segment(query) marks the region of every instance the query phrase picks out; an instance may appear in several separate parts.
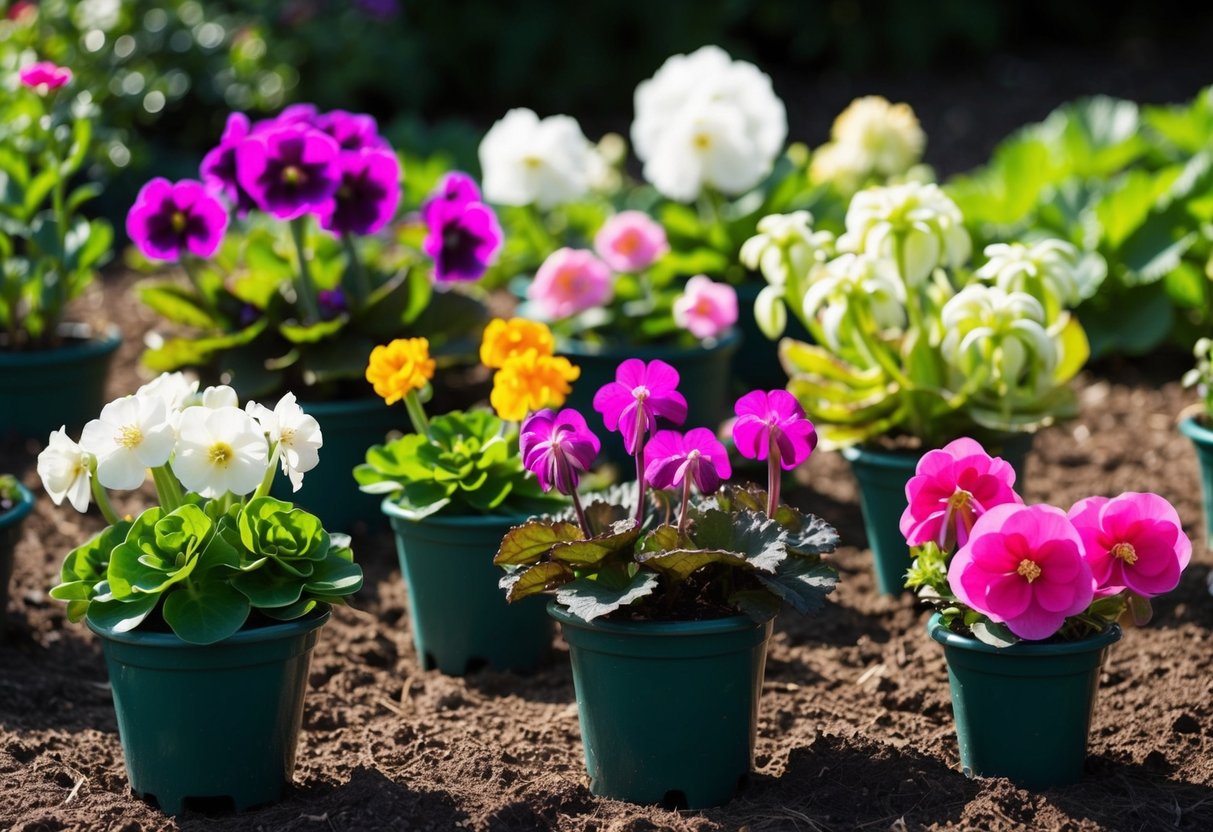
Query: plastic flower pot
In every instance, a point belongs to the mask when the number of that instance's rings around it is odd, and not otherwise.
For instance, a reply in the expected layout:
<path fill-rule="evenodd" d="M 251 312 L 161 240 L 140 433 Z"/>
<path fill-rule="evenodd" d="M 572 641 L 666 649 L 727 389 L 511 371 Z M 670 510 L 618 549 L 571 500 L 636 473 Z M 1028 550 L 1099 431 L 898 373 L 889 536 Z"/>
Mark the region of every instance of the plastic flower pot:
<path fill-rule="evenodd" d="M 553 601 L 547 611 L 561 623 L 569 647 L 587 770 L 593 794 L 643 804 L 657 803 L 693 809 L 722 804 L 730 800 L 751 771 L 757 718 L 772 620 L 759 623 L 743 616 L 712 620 L 676 622 L 584 622 Z"/>
<path fill-rule="evenodd" d="M 1195 447 L 1200 464 L 1207 547 L 1213 548 L 1213 430 L 1208 429 L 1197 417 L 1189 417 L 1180 422 L 1179 427 L 1181 432 L 1189 438 Z"/>
<path fill-rule="evenodd" d="M 351 473 L 354 467 L 364 462 L 368 447 L 382 443 L 390 431 L 401 427 L 403 408 L 386 406 L 378 397 L 343 401 L 300 402 L 304 411 L 318 420 L 323 436 L 320 458 L 327 475 L 306 475 L 299 492 L 292 492 L 289 480 L 281 476 L 277 477 L 271 492 L 276 498 L 292 502 L 319 517 L 328 531 L 352 532 L 359 523 L 371 528 L 382 526 L 383 516 L 379 509 L 380 497 L 361 492 Z"/>
<path fill-rule="evenodd" d="M 910 551 L 900 530 L 900 519 L 908 504 L 905 494 L 906 484 L 914 474 L 920 454 L 876 451 L 858 445 L 842 449 L 842 454 L 850 463 L 859 488 L 860 503 L 868 545 L 873 554 L 873 563 L 879 592 L 888 595 L 896 595 L 906 591 L 904 587 L 905 575 L 911 564 Z M 1017 434 L 1008 437 L 998 455 L 1006 459 L 1016 471 L 1016 485 L 1022 489 L 1025 460 L 1033 438 L 1031 434 Z"/>
<path fill-rule="evenodd" d="M 34 495 L 22 485 L 18 484 L 19 501 L 8 510 L 0 513 L 0 639 L 4 634 L 6 623 L 5 611 L 7 607 L 8 595 L 8 587 L 11 577 L 15 547 L 21 536 L 22 522 L 32 509 L 34 504 Z"/>
<path fill-rule="evenodd" d="M 739 308 L 738 326 L 741 336 L 740 345 L 733 356 L 732 367 L 733 382 L 738 389 L 750 390 L 781 388 L 787 386 L 788 378 L 781 364 L 778 353 L 779 339 L 771 341 L 760 330 L 754 317 L 754 303 L 759 293 L 767 284 L 759 275 L 753 275 L 736 286 Z M 812 337 L 795 315 L 789 314 L 785 331 L 782 336 L 803 342 L 813 343 Z"/>
<path fill-rule="evenodd" d="M 0 344 L 0 434 L 45 441 L 49 433 L 63 426 L 73 433 L 78 432 L 88 420 L 96 418 L 105 402 L 105 385 L 113 355 L 122 343 L 118 328 L 111 327 L 97 337 L 87 325 L 62 325 L 60 332 L 65 339 L 65 345 L 51 350 L 25 351 L 6 351 Z"/>
<path fill-rule="evenodd" d="M 525 673 L 538 667 L 552 647 L 553 627 L 538 596 L 510 604 L 497 585 L 503 573 L 492 562 L 502 539 L 511 527 L 525 522 L 526 517 L 478 516 L 431 516 L 418 521 L 407 516 L 388 498 L 381 507 L 391 522 L 409 602 L 410 622 L 419 663 L 427 670 L 436 668 L 448 675 L 463 675 L 484 667 Z"/>
<path fill-rule="evenodd" d="M 241 810 L 280 799 L 291 783 L 311 653 L 330 611 L 325 607 L 297 620 L 244 630 L 214 645 L 190 645 L 170 633 L 136 631 L 117 633 L 89 622 L 89 627 L 100 636 L 106 659 L 128 777 L 133 791 L 146 800 L 155 801 L 163 812 L 174 816 L 187 808 Z"/>
<path fill-rule="evenodd" d="M 1121 637 L 1121 629 L 1113 623 L 1106 631 L 1077 641 L 1050 643 L 1020 643 L 1000 649 L 946 629 L 937 612 L 927 623 L 928 634 L 944 647 L 962 770 L 967 776 L 1006 777 L 1030 789 L 1041 789 L 1078 782 L 1082 775 L 1091 718 L 1101 667 L 1109 646 Z"/>
<path fill-rule="evenodd" d="M 697 427 L 716 428 L 731 415 L 731 359 L 743 339 L 735 329 L 709 347 L 677 347 L 654 345 L 637 346 L 620 344 L 602 346 L 573 341 L 564 342 L 557 351 L 582 370 L 564 407 L 576 408 L 594 425 L 601 428 L 601 418 L 593 408 L 593 397 L 603 385 L 615 380 L 617 365 L 630 357 L 645 361 L 662 360 L 674 367 L 680 375 L 679 390 L 688 402 L 688 418 L 681 430 Z M 600 459 L 616 464 L 623 479 L 635 477 L 634 460 L 624 452 L 621 440 L 604 441 Z"/>

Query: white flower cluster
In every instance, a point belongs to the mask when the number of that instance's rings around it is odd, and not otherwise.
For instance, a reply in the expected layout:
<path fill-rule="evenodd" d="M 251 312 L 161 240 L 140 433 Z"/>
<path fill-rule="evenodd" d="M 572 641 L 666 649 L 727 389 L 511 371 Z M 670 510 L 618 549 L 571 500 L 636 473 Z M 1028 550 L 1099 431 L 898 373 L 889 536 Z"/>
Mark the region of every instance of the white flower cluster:
<path fill-rule="evenodd" d="M 886 179 L 906 174 L 922 158 L 926 137 L 911 107 L 904 103 L 892 104 L 882 96 L 866 96 L 854 100 L 835 120 L 831 133 L 831 141 L 816 150 L 810 164 L 810 177 L 815 182 L 833 182 L 844 190 L 853 190 L 874 177 Z"/>
<path fill-rule="evenodd" d="M 478 152 L 483 175 L 483 190 L 487 201 L 501 205 L 520 206 L 534 204 L 543 210 L 574 201 L 585 195 L 591 187 L 605 176 L 607 164 L 584 135 L 577 121 L 568 115 L 551 116 L 541 120 L 534 111 L 523 107 L 511 110 L 493 125 L 481 141 Z"/>
<path fill-rule="evenodd" d="M 272 411 L 252 401 L 241 411 L 236 392 L 228 386 L 210 387 L 200 392 L 198 383 L 179 373 L 163 374 L 133 394 L 106 404 L 99 417 L 86 424 L 78 444 L 62 428 L 51 433 L 48 446 L 38 456 L 37 470 L 45 488 L 57 506 L 66 499 L 80 512 L 87 510 L 94 486 L 127 491 L 141 486 L 150 472 L 167 466 L 186 491 L 211 499 L 229 493 L 241 497 L 258 489 L 277 461 L 297 492 L 304 474 L 316 466 L 323 439 L 316 419 L 304 413 L 292 393 L 285 394 Z"/>

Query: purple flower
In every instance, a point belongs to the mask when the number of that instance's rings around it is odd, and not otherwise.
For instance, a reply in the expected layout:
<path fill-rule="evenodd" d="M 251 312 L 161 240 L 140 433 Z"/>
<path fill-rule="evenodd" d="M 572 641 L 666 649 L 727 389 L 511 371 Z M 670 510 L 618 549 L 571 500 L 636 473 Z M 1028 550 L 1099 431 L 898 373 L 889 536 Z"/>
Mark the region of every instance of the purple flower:
<path fill-rule="evenodd" d="M 368 17 L 381 22 L 390 20 L 398 15 L 400 11 L 398 0 L 355 0 L 354 5 Z"/>
<path fill-rule="evenodd" d="M 238 184 L 248 192 L 259 208 L 282 220 L 294 219 L 310 211 L 325 211 L 341 181 L 341 168 L 337 144 L 329 135 L 297 123 L 253 133 L 238 145 L 236 155 Z"/>
<path fill-rule="evenodd" d="M 435 261 L 434 279 L 440 282 L 460 280 L 475 280 L 483 275 L 502 247 L 504 236 L 500 225 L 492 209 L 482 202 L 456 202 L 439 200 L 430 203 L 425 218 L 429 232 L 422 245 L 423 251 Z"/>
<path fill-rule="evenodd" d="M 332 137 L 343 151 L 356 151 L 364 149 L 383 149 L 388 148 L 387 142 L 379 135 L 376 121 L 372 116 L 364 114 L 356 114 L 341 110 L 334 110 L 316 116 L 313 122 L 313 126 Z"/>
<path fill-rule="evenodd" d="M 256 205 L 253 199 L 238 182 L 237 172 L 236 149 L 250 133 L 252 129 L 248 118 L 244 113 L 234 112 L 229 114 L 219 145 L 207 153 L 202 162 L 200 171 L 203 182 L 211 190 L 222 193 L 240 217 L 246 216 Z"/>
<path fill-rule="evenodd" d="M 375 149 L 358 150 L 340 153 L 341 180 L 334 197 L 319 213 L 320 225 L 337 235 L 349 233 L 365 235 L 374 234 L 386 225 L 394 216 L 400 199 L 400 170 L 396 155 L 389 150 Z"/>
<path fill-rule="evenodd" d="M 548 492 L 554 485 L 562 494 L 573 495 L 576 490 L 580 474 L 591 467 L 600 449 L 600 441 L 589 429 L 584 418 L 577 410 L 563 409 L 558 414 L 546 408 L 529 415 L 522 424 L 520 435 L 520 449 L 525 467 L 535 474 L 542 489 Z"/>
<path fill-rule="evenodd" d="M 480 190 L 475 181 L 470 175 L 459 171 L 452 171 L 445 175 L 434 190 L 426 197 L 421 206 L 421 214 L 429 225 L 429 214 L 437 206 L 447 203 L 462 205 L 475 202 L 482 202 Z"/>
<path fill-rule="evenodd" d="M 655 430 L 657 416 L 680 425 L 685 421 L 687 413 L 687 401 L 676 389 L 679 382 L 679 374 L 672 366 L 658 359 L 646 364 L 642 360 L 633 358 L 621 362 L 616 372 L 616 381 L 607 383 L 596 392 L 593 403 L 594 409 L 602 414 L 608 430 L 621 432 L 627 453 L 634 455 L 641 433 L 651 433 Z"/>
<path fill-rule="evenodd" d="M 345 294 L 341 288 L 329 290 L 320 290 L 317 294 L 317 300 L 321 310 L 322 318 L 329 320 L 337 317 L 346 311 L 348 307 Z"/>
<path fill-rule="evenodd" d="M 210 257 L 220 245 L 228 223 L 228 214 L 222 203 L 198 181 L 184 180 L 174 184 L 158 176 L 143 186 L 127 216 L 127 232 L 133 243 L 149 258 L 160 260 L 178 260 L 184 249 L 202 258 Z"/>
<path fill-rule="evenodd" d="M 805 416 L 803 409 L 792 395 L 784 390 L 754 391 L 742 396 L 735 404 L 735 412 L 738 417 L 733 428 L 733 439 L 738 452 L 747 458 L 762 460 L 767 459 L 772 444 L 776 449 L 783 469 L 790 470 L 805 461 L 817 445 L 817 436 L 814 425 Z"/>
<path fill-rule="evenodd" d="M 315 105 L 308 103 L 297 103 L 285 107 L 276 117 L 259 122 L 254 128 L 255 132 L 276 127 L 294 124 L 301 124 L 312 127 L 316 127 L 320 116 Z"/>
<path fill-rule="evenodd" d="M 728 479 L 732 472 L 726 449 L 708 428 L 694 428 L 684 434 L 671 430 L 657 431 L 645 445 L 645 479 L 655 488 L 661 489 L 678 487 L 689 481 L 693 482 L 702 494 L 713 494 L 723 481 Z"/>

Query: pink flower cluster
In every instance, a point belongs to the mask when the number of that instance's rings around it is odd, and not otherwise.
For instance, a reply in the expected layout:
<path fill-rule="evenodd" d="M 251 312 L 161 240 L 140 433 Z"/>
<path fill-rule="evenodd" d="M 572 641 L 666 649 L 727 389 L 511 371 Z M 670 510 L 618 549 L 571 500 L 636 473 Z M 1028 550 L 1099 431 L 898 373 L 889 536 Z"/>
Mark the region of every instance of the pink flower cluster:
<path fill-rule="evenodd" d="M 1157 494 L 1129 492 L 1114 498 L 1090 497 L 1079 501 L 1067 512 L 1049 505 L 1025 505 L 1013 488 L 1016 474 L 1005 460 L 990 457 L 976 441 L 964 437 L 924 455 L 905 489 L 909 505 L 901 518 L 901 529 L 910 547 L 935 542 L 945 551 L 958 547 L 948 566 L 948 584 L 958 600 L 1026 640 L 1042 640 L 1058 632 L 1067 618 L 1084 612 L 1094 599 L 1128 592 L 1148 599 L 1174 589 L 1191 557 L 1191 545 L 1173 506 Z"/>

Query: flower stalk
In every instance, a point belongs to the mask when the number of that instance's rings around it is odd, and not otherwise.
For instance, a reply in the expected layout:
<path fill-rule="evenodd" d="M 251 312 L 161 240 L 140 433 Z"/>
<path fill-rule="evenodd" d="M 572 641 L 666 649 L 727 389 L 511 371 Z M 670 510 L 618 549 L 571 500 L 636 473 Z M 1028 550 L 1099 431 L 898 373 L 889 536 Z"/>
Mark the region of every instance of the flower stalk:
<path fill-rule="evenodd" d="M 303 309 L 305 321 L 309 323 L 315 323 L 321 320 L 316 288 L 311 276 L 306 249 L 306 238 L 305 217 L 301 216 L 290 221 L 291 234 L 296 252 L 298 264 L 298 279 L 296 288 L 300 304 Z"/>

